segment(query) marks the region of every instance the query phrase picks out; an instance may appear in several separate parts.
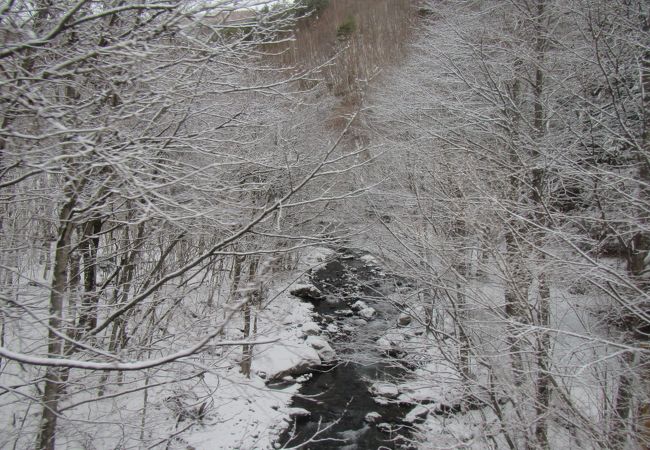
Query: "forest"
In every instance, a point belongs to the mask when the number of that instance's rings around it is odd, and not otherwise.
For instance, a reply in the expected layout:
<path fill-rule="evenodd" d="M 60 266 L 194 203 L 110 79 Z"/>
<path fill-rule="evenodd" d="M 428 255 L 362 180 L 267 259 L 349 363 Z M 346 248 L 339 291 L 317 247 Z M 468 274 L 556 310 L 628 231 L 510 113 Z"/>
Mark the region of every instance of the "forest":
<path fill-rule="evenodd" d="M 637 0 L 0 0 L 0 449 L 549 449 L 648 449 L 650 443 L 650 2 Z"/>

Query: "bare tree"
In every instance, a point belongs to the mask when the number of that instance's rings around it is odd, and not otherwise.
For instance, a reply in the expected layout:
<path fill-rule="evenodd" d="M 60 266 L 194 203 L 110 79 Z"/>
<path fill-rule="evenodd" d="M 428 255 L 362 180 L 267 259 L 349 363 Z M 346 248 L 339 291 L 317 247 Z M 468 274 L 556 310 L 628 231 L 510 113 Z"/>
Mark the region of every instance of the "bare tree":
<path fill-rule="evenodd" d="M 142 428 L 111 436 L 111 425 L 101 431 L 95 426 L 104 413 L 101 401 L 170 384 L 168 376 L 181 382 L 206 372 L 197 361 L 206 349 L 242 347 L 249 365 L 256 338 L 253 310 L 258 300 L 242 301 L 246 285 L 259 286 L 268 269 L 256 270 L 260 255 L 282 255 L 323 240 L 319 230 L 299 215 L 314 205 L 329 202 L 328 183 L 335 183 L 347 158 L 333 157 L 348 127 L 313 134 L 314 139 L 291 148 L 279 137 L 301 132 L 298 123 L 314 117 L 312 104 L 298 86 L 309 70 L 288 75 L 285 69 L 272 68 L 264 44 L 278 45 L 288 37 L 294 18 L 284 6 L 262 13 L 263 1 L 243 11 L 236 0 L 204 3 L 95 1 L 5 1 L 0 22 L 2 112 L 0 178 L 2 216 L 3 326 L 1 382 L 6 394 L 2 409 L 14 406 L 14 413 L 2 418 L 6 433 L 1 444 L 52 449 L 74 439 L 116 439 L 119 446 L 154 444 L 145 426 L 155 429 L 147 396 L 136 421 Z M 199 297 L 207 279 L 218 292 L 231 286 L 236 295 L 228 305 Z M 53 266 L 42 275 L 26 269 L 44 249 Z M 243 339 L 227 331 L 229 321 L 239 320 L 240 312 L 246 321 Z M 199 406 L 179 406 L 177 400 L 168 400 L 179 421 Z M 76 420 L 78 410 L 96 404 L 82 425 Z M 213 309 L 207 318 L 196 311 L 208 304 Z M 220 273 L 233 264 L 231 282 Z M 31 413 L 40 406 L 40 420 L 34 421 Z M 244 257 L 250 264 L 247 272 L 240 268 Z M 184 377 L 171 376 L 181 370 L 189 371 Z"/>
<path fill-rule="evenodd" d="M 647 394 L 640 377 L 644 366 L 642 330 L 647 322 L 642 276 L 631 268 L 643 257 L 643 168 L 637 155 L 642 155 L 645 109 L 643 94 L 647 7 L 640 4 L 539 1 L 437 3 L 424 13 L 428 19 L 405 72 L 396 70 L 385 84 L 388 102 L 375 93 L 371 120 L 398 155 L 388 163 L 399 170 L 390 180 L 390 187 L 401 192 L 400 203 L 389 212 L 370 196 L 378 215 L 395 217 L 383 225 L 395 240 L 393 258 L 430 291 L 438 315 L 451 317 L 455 330 L 439 325 L 437 345 L 444 348 L 451 334 L 459 351 L 447 353 L 474 397 L 502 424 L 499 443 L 512 448 L 553 448 L 564 433 L 579 446 L 619 446 L 642 442 L 645 434 L 632 431 Z M 421 322 L 435 322 L 423 308 Z M 620 311 L 615 319 L 598 308 Z M 614 254 L 599 253 L 608 243 Z M 583 373 L 584 381 L 573 381 L 577 373 Z M 596 329 L 607 322 L 610 332 Z"/>

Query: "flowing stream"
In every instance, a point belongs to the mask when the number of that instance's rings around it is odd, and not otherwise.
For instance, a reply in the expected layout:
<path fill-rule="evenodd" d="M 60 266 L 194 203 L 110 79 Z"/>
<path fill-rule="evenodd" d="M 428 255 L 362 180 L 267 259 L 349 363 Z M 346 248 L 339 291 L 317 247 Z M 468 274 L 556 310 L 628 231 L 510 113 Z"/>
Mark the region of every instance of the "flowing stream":
<path fill-rule="evenodd" d="M 337 353 L 340 360 L 335 366 L 320 368 L 303 386 L 293 402 L 294 407 L 303 408 L 311 412 L 308 417 L 297 418 L 290 428 L 280 437 L 279 444 L 288 448 L 297 447 L 308 449 L 384 449 L 413 448 L 409 443 L 409 428 L 402 420 L 413 405 L 403 405 L 394 400 L 387 402 L 373 396 L 369 390 L 372 384 L 378 382 L 391 383 L 404 376 L 407 370 L 397 359 L 382 353 L 376 342 L 388 329 L 395 326 L 399 311 L 383 297 L 392 291 L 399 282 L 395 278 L 386 277 L 368 254 L 360 251 L 345 249 L 339 251 L 336 258 L 312 274 L 312 283 L 325 294 L 326 299 L 313 302 L 324 334 Z M 371 320 L 362 320 L 358 312 L 353 315 L 350 309 L 359 299 L 377 312 Z M 365 420 L 368 413 L 376 413 L 374 421 Z"/>

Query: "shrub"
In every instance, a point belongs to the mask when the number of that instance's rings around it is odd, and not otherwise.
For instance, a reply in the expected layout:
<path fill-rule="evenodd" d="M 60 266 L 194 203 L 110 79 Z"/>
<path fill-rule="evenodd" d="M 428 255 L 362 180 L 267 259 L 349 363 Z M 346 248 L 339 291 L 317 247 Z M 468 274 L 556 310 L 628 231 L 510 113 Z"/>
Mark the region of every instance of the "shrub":
<path fill-rule="evenodd" d="M 346 19 L 338 26 L 337 31 L 337 37 L 341 39 L 348 38 L 356 29 L 356 20 L 352 15 L 348 15 Z"/>

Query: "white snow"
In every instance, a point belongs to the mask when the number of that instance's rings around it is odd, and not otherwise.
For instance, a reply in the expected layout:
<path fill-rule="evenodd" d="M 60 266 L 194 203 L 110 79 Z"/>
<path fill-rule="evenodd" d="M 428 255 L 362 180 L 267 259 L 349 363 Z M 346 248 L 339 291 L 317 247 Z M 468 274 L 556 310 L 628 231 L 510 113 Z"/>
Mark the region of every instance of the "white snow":
<path fill-rule="evenodd" d="M 410 423 L 414 423 L 425 418 L 429 413 L 429 409 L 421 405 L 417 405 L 405 416 L 404 421 Z"/>
<path fill-rule="evenodd" d="M 335 251 L 331 249 L 323 247 L 314 247 L 305 252 L 302 257 L 298 266 L 298 270 L 305 270 L 313 268 L 318 266 L 327 261 L 334 255 Z"/>
<path fill-rule="evenodd" d="M 363 318 L 367 320 L 369 320 L 373 319 L 376 313 L 375 309 L 371 307 L 367 307 L 359 311 L 358 314 Z"/>
<path fill-rule="evenodd" d="M 377 383 L 372 384 L 369 389 L 371 393 L 375 396 L 382 397 L 390 399 L 394 399 L 398 397 L 399 393 L 398 387 L 394 384 L 379 382 L 375 382 Z"/>
<path fill-rule="evenodd" d="M 312 413 L 306 409 L 297 407 L 289 407 L 291 408 L 286 408 L 285 407 L 284 412 L 288 414 L 288 416 L 292 418 L 297 417 L 309 417 Z"/>
<path fill-rule="evenodd" d="M 307 368 L 321 363 L 320 353 L 328 357 L 335 356 L 334 351 L 326 341 L 316 336 L 320 333 L 320 328 L 312 319 L 312 306 L 308 303 L 300 301 L 287 293 L 279 293 L 265 310 L 263 323 L 270 324 L 259 332 L 259 338 L 275 338 L 277 342 L 255 346 L 252 364 L 252 373 L 266 373 L 266 380 L 253 376 L 250 380 L 241 375 L 236 366 L 228 372 L 229 376 L 206 374 L 206 384 L 214 388 L 213 400 L 215 405 L 210 417 L 200 426 L 196 426 L 183 435 L 188 445 L 198 450 L 233 449 L 270 449 L 278 435 L 289 425 L 289 417 L 306 416 L 309 412 L 301 409 L 288 407 L 293 394 L 297 393 L 301 383 L 311 379 L 311 372 L 296 377 L 295 383 L 281 389 L 271 389 L 263 383 L 274 378 L 294 379 L 286 375 L 298 372 L 304 372 Z M 311 249 L 303 255 L 298 270 L 304 270 L 308 267 L 324 262 L 333 252 L 328 249 Z M 277 279 L 277 290 L 282 288 L 284 279 Z M 320 347 L 320 351 L 313 347 L 314 342 Z M 273 298 L 274 292 L 270 292 L 268 297 Z"/>
<path fill-rule="evenodd" d="M 274 379 L 281 378 L 288 374 L 302 374 L 310 368 L 319 365 L 321 361 L 318 352 L 311 347 L 299 344 L 290 344 L 282 341 L 281 343 L 266 345 L 255 356 L 252 363 L 252 370 L 256 373 L 263 372 L 267 374 L 267 379 Z"/>
<path fill-rule="evenodd" d="M 213 395 L 215 409 L 207 418 L 202 425 L 195 426 L 182 437 L 187 443 L 187 449 L 190 445 L 197 450 L 260 448 L 270 448 L 273 441 L 287 425 L 283 419 L 289 415 L 290 411 L 280 408 L 289 402 L 299 385 L 294 385 L 281 390 L 274 390 L 267 388 L 262 380 L 256 377 L 248 381 L 235 371 L 232 379 L 210 374 L 206 377 L 206 384 L 218 386 Z"/>
<path fill-rule="evenodd" d="M 368 308 L 368 306 L 364 301 L 360 300 L 357 300 L 352 306 L 351 304 L 351 309 L 354 311 L 360 311 L 364 309 Z"/>
<path fill-rule="evenodd" d="M 384 337 L 380 337 L 376 342 L 377 346 L 383 351 L 387 351 L 391 350 L 394 344 L 394 343 L 390 341 L 386 338 Z"/>
<path fill-rule="evenodd" d="M 364 418 L 364 421 L 370 423 L 375 423 L 379 420 L 380 420 L 382 416 L 377 412 L 371 412 L 367 414 L 366 414 Z"/>
<path fill-rule="evenodd" d="M 326 340 L 320 337 L 314 336 L 308 336 L 305 342 L 317 351 L 318 355 L 323 362 L 330 362 L 336 359 L 336 353 L 334 350 Z"/>
<path fill-rule="evenodd" d="M 362 256 L 361 255 L 360 259 L 367 264 L 375 264 L 377 263 L 377 259 L 372 255 L 371 254 L 367 254 Z"/>
<path fill-rule="evenodd" d="M 339 332 L 340 330 L 338 326 L 334 324 L 328 324 L 326 328 L 326 331 L 329 333 L 335 334 Z"/>
<path fill-rule="evenodd" d="M 319 326 L 316 323 L 312 322 L 308 322 L 302 326 L 302 333 L 307 336 L 314 336 L 319 335 L 321 331 Z"/>

